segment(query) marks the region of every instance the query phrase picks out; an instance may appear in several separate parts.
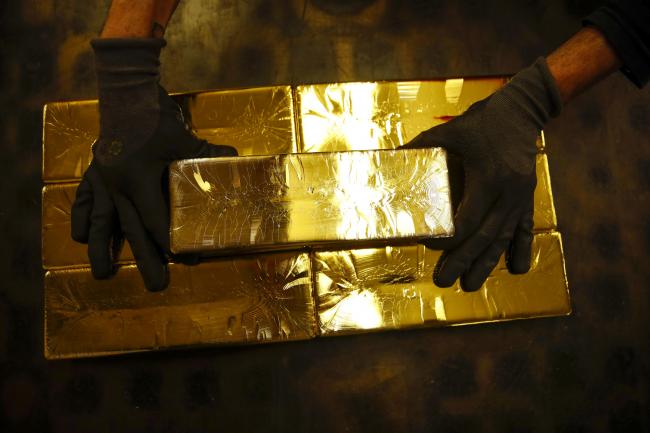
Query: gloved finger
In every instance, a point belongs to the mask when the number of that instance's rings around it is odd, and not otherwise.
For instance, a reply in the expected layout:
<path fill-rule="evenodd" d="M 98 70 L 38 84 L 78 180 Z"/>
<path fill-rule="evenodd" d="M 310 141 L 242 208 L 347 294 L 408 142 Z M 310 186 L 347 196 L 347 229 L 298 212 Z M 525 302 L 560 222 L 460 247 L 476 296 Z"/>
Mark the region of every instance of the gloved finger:
<path fill-rule="evenodd" d="M 89 232 L 91 223 L 91 215 L 93 208 L 93 190 L 91 184 L 85 175 L 77 188 L 75 198 L 71 210 L 71 236 L 73 240 L 82 243 L 88 243 Z"/>
<path fill-rule="evenodd" d="M 522 274 L 528 272 L 530 267 L 533 236 L 533 229 L 534 201 L 532 196 L 528 205 L 522 215 L 517 226 L 506 257 L 506 263 L 509 271 L 513 274 Z"/>
<path fill-rule="evenodd" d="M 185 253 L 181 254 L 170 254 L 170 259 L 177 263 L 180 263 L 185 265 L 192 266 L 197 265 L 201 260 L 201 256 L 198 254 L 188 254 Z"/>
<path fill-rule="evenodd" d="M 88 239 L 88 255 L 93 276 L 97 279 L 105 279 L 110 277 L 114 272 L 113 238 L 119 227 L 117 223 L 117 212 L 111 200 L 95 200 L 92 213 Z"/>
<path fill-rule="evenodd" d="M 136 209 L 145 228 L 162 251 L 168 252 L 170 244 L 169 237 L 169 228 L 170 220 L 168 200 L 166 196 L 168 189 L 167 185 L 168 179 L 167 171 L 166 170 L 161 179 L 156 179 L 155 175 L 147 176 L 143 176 L 143 182 L 137 185 L 132 192 L 132 199 Z"/>
<path fill-rule="evenodd" d="M 506 220 L 513 206 L 511 201 L 502 196 L 496 202 L 479 228 L 473 233 L 459 246 L 448 252 L 441 264 L 437 268 L 437 273 L 434 274 L 434 283 L 440 287 L 449 287 L 463 274 L 469 269 L 472 264 L 491 243 L 496 239 Z"/>
<path fill-rule="evenodd" d="M 464 291 L 471 292 L 479 290 L 497 264 L 501 256 L 506 250 L 513 237 L 519 217 L 518 213 L 514 215 L 510 215 L 501 231 L 499 235 L 480 255 L 472 264 L 467 272 L 462 275 L 461 280 L 461 286 Z"/>
<path fill-rule="evenodd" d="M 459 148 L 460 141 L 457 138 L 456 128 L 457 130 L 456 119 L 452 119 L 451 121 L 434 127 L 422 132 L 409 142 L 400 147 L 400 149 L 422 148 L 433 147 L 442 147 L 453 153 L 462 153 Z"/>
<path fill-rule="evenodd" d="M 178 146 L 178 159 L 209 158 L 217 157 L 236 156 L 238 155 L 237 151 L 234 147 L 209 143 L 209 142 L 192 137 L 189 141 L 182 145 Z"/>
<path fill-rule="evenodd" d="M 497 187 L 480 180 L 480 178 L 470 170 L 465 170 L 465 187 L 461 202 L 454 218 L 455 233 L 451 238 L 429 239 L 421 241 L 427 248 L 441 250 L 447 250 L 458 247 L 471 235 L 476 232 L 481 223 L 497 200 L 496 192 Z"/>
<path fill-rule="evenodd" d="M 142 223 L 136 210 L 130 200 L 121 195 L 115 195 L 114 200 L 118 213 L 121 226 L 126 237 L 129 242 L 135 258 L 137 266 L 143 278 L 146 288 L 150 291 L 159 291 L 164 289 L 167 285 L 168 279 L 166 263 L 161 253 L 147 232 Z"/>

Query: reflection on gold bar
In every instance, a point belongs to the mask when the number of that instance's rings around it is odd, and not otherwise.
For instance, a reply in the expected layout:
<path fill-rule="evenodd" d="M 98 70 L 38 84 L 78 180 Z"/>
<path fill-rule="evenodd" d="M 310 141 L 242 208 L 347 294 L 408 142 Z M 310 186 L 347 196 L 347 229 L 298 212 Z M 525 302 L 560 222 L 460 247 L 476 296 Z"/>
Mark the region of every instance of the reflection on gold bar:
<path fill-rule="evenodd" d="M 112 280 L 95 281 L 87 268 L 50 271 L 45 276 L 45 355 L 47 359 L 93 356 L 138 351 L 201 345 L 256 343 L 306 339 L 314 337 L 316 332 L 309 256 L 305 253 L 282 253 L 243 258 L 232 258 L 202 263 L 196 266 L 170 265 L 170 285 L 164 292 L 147 293 L 135 266 L 123 266 Z"/>
<path fill-rule="evenodd" d="M 96 101 L 72 101 L 47 104 L 44 109 L 43 120 L 43 159 L 42 176 L 44 181 L 49 182 L 79 180 L 91 160 L 91 147 L 99 132 L 99 115 Z"/>
<path fill-rule="evenodd" d="M 454 79 L 431 81 L 344 83 L 298 86 L 297 93 L 299 104 L 301 140 L 301 152 L 326 152 L 351 150 L 394 149 L 410 141 L 423 131 L 443 123 L 461 114 L 472 104 L 490 95 L 506 82 L 506 78 L 487 78 L 483 79 Z M 542 148 L 543 142 L 540 136 L 538 147 Z"/>
<path fill-rule="evenodd" d="M 285 155 L 192 160 L 180 161 L 172 165 L 170 173 L 171 219 L 171 248 L 174 253 L 199 252 L 225 253 L 235 251 L 257 251 L 333 243 L 349 245 L 372 241 L 378 242 L 449 236 L 453 234 L 453 226 L 445 154 L 444 149 L 418 149 Z"/>
<path fill-rule="evenodd" d="M 213 143 L 230 145 L 236 147 L 240 156 L 291 153 L 297 152 L 296 137 L 294 127 L 294 114 L 291 86 L 278 86 L 247 89 L 199 93 L 189 99 L 192 126 L 198 136 Z"/>
<path fill-rule="evenodd" d="M 42 195 L 42 250 L 43 268 L 48 269 L 76 266 L 88 266 L 87 246 L 74 241 L 71 237 L 71 208 L 74 201 L 77 184 L 68 183 L 48 185 L 43 188 Z M 132 253 L 126 241 L 118 259 L 120 263 L 133 261 Z"/>
<path fill-rule="evenodd" d="M 442 326 L 570 314 L 571 309 L 565 272 L 561 238 L 559 233 L 536 234 L 534 239 L 531 270 L 525 275 L 512 275 L 507 271 L 503 258 L 481 289 L 473 293 L 465 293 L 458 286 L 442 289 L 432 284 L 432 274 L 440 253 L 420 246 L 394 247 L 375 249 L 315 252 L 314 268 L 320 331 L 324 335 L 425 326 Z"/>
<path fill-rule="evenodd" d="M 534 215 L 533 219 L 534 225 L 534 230 L 538 232 L 541 231 L 555 230 L 557 227 L 557 222 L 552 193 L 550 176 L 547 156 L 544 154 L 538 154 L 536 157 L 536 169 L 537 183 L 534 195 Z"/>

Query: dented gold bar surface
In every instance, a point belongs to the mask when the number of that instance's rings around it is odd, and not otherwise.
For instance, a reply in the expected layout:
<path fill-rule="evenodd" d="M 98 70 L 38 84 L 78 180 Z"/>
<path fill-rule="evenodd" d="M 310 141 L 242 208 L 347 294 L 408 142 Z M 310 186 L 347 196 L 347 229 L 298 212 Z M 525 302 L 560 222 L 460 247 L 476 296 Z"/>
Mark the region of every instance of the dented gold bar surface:
<path fill-rule="evenodd" d="M 324 243 L 342 243 L 379 241 L 383 242 L 428 237 L 445 237 L 453 235 L 453 226 L 445 152 L 442 148 L 301 154 L 178 161 L 170 168 L 171 234 L 171 248 L 174 253 L 200 252 L 227 253 L 234 251 L 249 251 L 317 245 Z"/>
<path fill-rule="evenodd" d="M 462 114 L 472 104 L 489 96 L 507 82 L 507 78 L 483 78 L 465 79 L 454 79 L 427 81 L 364 82 L 322 84 L 298 86 L 296 90 L 298 103 L 301 143 L 301 152 L 326 152 L 352 150 L 393 149 L 409 142 L 421 132 Z M 537 144 L 539 149 L 543 149 L 543 136 L 539 136 Z"/>
<path fill-rule="evenodd" d="M 277 86 L 235 90 L 224 90 L 174 96 L 190 112 L 185 114 L 196 135 L 215 144 L 227 144 L 236 148 L 241 156 L 297 152 L 292 89 L 288 86 Z M 99 132 L 99 117 L 97 100 L 48 103 L 44 108 L 43 139 L 43 168 L 42 177 L 45 182 L 67 182 L 80 180 L 92 157 L 91 147 Z"/>
<path fill-rule="evenodd" d="M 198 136 L 213 143 L 233 145 L 238 151 L 239 155 L 261 155 L 291 153 L 297 152 L 292 91 L 290 86 L 277 86 L 235 90 L 197 93 L 189 98 L 189 107 L 192 127 Z"/>
<path fill-rule="evenodd" d="M 49 271 L 45 277 L 45 354 L 48 359 L 85 357 L 139 351 L 205 345 L 259 343 L 308 339 L 316 335 L 309 254 L 303 253 L 277 253 L 264 255 L 214 260 L 197 266 L 169 265 L 170 285 L 165 291 L 154 293 L 146 291 L 136 267 L 131 265 L 121 267 L 114 278 L 109 280 L 94 280 L 88 268 Z"/>
<path fill-rule="evenodd" d="M 320 332 L 324 335 L 427 326 L 444 326 L 570 314 L 571 310 L 560 233 L 535 234 L 531 267 L 527 274 L 513 275 L 508 272 L 503 257 L 480 290 L 472 293 L 463 292 L 457 283 L 451 288 L 438 288 L 432 282 L 432 274 L 440 253 L 419 245 L 370 249 L 315 252 L 314 257 L 314 271 Z"/>

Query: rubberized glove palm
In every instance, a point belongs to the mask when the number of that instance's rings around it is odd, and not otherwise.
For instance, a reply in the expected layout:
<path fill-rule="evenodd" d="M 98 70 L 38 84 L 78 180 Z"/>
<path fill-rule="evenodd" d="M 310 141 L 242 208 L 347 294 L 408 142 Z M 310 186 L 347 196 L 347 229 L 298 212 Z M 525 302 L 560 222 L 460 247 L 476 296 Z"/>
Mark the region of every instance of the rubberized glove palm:
<path fill-rule="evenodd" d="M 463 197 L 455 216 L 456 233 L 452 238 L 439 240 L 433 239 L 422 242 L 429 248 L 444 249 L 433 276 L 435 284 L 441 287 L 450 287 L 459 277 L 464 291 L 475 291 L 480 288 L 496 265 L 502 253 L 506 252 L 506 260 L 509 271 L 515 275 L 529 271 L 533 233 L 533 195 L 536 184 L 535 158 L 537 137 L 545 123 L 560 112 L 562 103 L 556 85 L 544 59 L 540 58 L 534 64 L 515 75 L 509 83 L 487 98 L 474 104 L 462 115 L 446 123 L 421 133 L 404 147 L 410 148 L 438 146 L 444 148 L 462 160 L 464 175 Z"/>
<path fill-rule="evenodd" d="M 194 136 L 184 122 L 180 108 L 159 85 L 159 53 L 165 42 L 160 39 L 99 39 L 92 42 L 95 53 L 99 93 L 100 135 L 93 147 L 94 158 L 78 188 L 75 202 L 72 209 L 72 236 L 75 240 L 88 243 L 88 252 L 93 274 L 96 278 L 108 278 L 113 274 L 115 252 L 120 243 L 122 232 L 131 245 L 138 268 L 148 289 L 152 291 L 162 290 L 167 284 L 166 258 L 169 253 L 168 166 L 174 160 L 205 157 L 236 156 L 236 150 L 228 146 L 213 145 Z"/>

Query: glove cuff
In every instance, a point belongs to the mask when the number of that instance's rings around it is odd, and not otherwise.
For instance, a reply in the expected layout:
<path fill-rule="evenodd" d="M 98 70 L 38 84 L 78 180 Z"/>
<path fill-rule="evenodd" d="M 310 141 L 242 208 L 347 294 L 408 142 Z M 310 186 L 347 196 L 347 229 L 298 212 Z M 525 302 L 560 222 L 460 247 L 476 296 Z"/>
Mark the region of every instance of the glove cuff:
<path fill-rule="evenodd" d="M 159 57 L 161 50 L 166 44 L 165 39 L 155 38 L 110 38 L 92 40 L 91 45 L 94 51 L 98 90 L 100 119 L 100 139 L 94 153 L 101 163 L 107 164 L 112 160 L 134 150 L 148 140 L 158 124 L 160 109 L 159 95 L 160 65 Z"/>
<path fill-rule="evenodd" d="M 510 98 L 518 102 L 525 110 L 536 124 L 539 129 L 543 128 L 544 124 L 551 118 L 558 116 L 562 110 L 562 101 L 559 90 L 544 58 L 540 56 L 532 65 L 516 74 L 509 83 L 507 87 Z"/>

